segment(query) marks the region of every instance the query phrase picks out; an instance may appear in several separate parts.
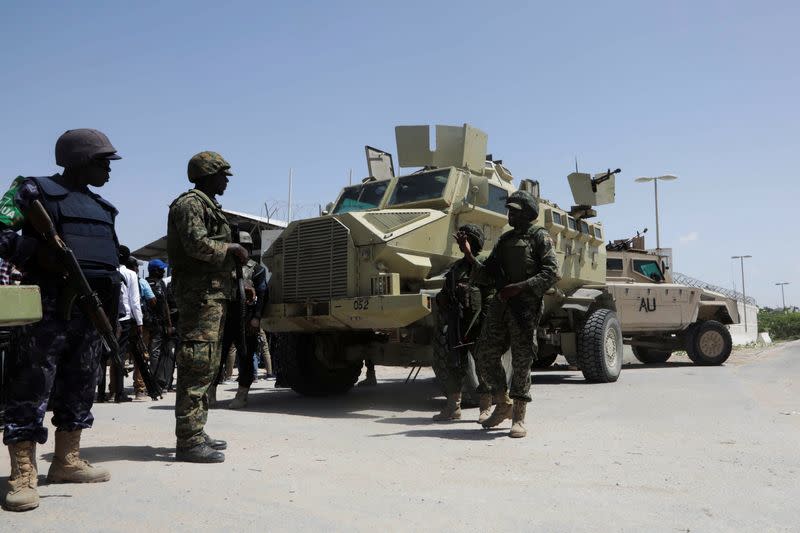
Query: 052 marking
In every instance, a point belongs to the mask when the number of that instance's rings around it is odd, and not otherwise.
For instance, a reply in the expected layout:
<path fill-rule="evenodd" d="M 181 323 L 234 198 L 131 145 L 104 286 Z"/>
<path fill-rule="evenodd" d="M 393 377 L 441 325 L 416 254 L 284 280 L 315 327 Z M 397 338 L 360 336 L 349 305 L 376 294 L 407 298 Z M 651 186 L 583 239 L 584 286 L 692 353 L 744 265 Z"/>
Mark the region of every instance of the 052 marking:
<path fill-rule="evenodd" d="M 367 298 L 357 298 L 353 300 L 353 309 L 356 310 L 367 310 L 369 306 L 369 299 Z"/>

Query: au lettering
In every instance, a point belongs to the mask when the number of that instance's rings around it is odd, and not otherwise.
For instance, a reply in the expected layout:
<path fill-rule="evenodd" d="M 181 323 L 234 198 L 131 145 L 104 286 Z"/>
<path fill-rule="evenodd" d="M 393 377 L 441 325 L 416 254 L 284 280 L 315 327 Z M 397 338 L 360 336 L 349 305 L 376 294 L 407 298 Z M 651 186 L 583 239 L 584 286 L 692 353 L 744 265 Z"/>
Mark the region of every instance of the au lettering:
<path fill-rule="evenodd" d="M 646 298 L 641 298 L 639 312 L 652 312 L 656 311 L 656 299 L 654 298 L 650 299 Z"/>

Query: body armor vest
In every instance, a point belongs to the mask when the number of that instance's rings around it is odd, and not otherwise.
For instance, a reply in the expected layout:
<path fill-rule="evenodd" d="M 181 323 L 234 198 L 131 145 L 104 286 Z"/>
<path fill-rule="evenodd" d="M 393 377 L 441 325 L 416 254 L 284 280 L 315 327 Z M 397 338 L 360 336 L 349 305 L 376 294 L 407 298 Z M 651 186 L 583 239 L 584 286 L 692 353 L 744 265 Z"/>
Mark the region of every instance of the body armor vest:
<path fill-rule="evenodd" d="M 518 233 L 513 230 L 501 236 L 496 247 L 496 252 L 506 276 L 506 284 L 520 282 L 530 278 L 539 272 L 541 266 L 532 252 L 532 237 L 539 231 L 547 231 L 542 228 L 530 227 L 525 233 Z"/>
<path fill-rule="evenodd" d="M 113 205 L 88 189 L 78 190 L 67 188 L 56 176 L 31 178 L 37 185 L 41 194 L 41 201 L 52 220 L 56 230 L 64 242 L 72 251 L 84 271 L 116 271 L 119 266 L 118 243 L 114 228 L 114 219 L 118 212 Z"/>

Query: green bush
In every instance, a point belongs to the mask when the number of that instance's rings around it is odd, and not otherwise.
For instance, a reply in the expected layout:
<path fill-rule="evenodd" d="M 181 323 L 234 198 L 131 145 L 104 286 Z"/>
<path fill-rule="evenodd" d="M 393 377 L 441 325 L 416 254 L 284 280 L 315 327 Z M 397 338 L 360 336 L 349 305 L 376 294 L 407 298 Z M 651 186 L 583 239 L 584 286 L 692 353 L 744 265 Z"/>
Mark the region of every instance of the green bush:
<path fill-rule="evenodd" d="M 758 318 L 759 332 L 768 331 L 772 340 L 793 339 L 800 338 L 800 313 L 796 312 L 790 313 L 785 313 L 779 310 L 763 309 L 759 311 Z"/>

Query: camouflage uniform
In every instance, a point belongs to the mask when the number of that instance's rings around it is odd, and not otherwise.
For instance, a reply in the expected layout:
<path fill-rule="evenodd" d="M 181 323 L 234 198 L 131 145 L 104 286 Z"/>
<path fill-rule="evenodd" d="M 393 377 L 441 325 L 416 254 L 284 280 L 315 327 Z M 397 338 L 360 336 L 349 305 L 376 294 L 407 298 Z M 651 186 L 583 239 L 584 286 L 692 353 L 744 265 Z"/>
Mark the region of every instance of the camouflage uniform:
<path fill-rule="evenodd" d="M 473 349 L 488 307 L 494 292 L 492 287 L 485 284 L 480 286 L 470 283 L 471 265 L 467 260 L 461 259 L 452 264 L 445 277 L 444 287 L 437 297 L 437 331 L 439 335 L 434 344 L 433 370 L 443 386 L 446 394 L 461 392 L 466 375 L 468 351 Z M 478 393 L 489 392 L 482 374 L 478 373 Z M 446 333 L 443 329 L 447 325 Z"/>
<path fill-rule="evenodd" d="M 167 249 L 173 271 L 172 284 L 180 316 L 179 331 L 181 346 L 176 358 L 177 367 L 176 404 L 175 409 L 177 446 L 186 448 L 203 443 L 205 438 L 203 429 L 207 420 L 208 408 L 208 390 L 214 379 L 220 363 L 220 344 L 227 306 L 233 291 L 231 273 L 234 268 L 233 260 L 226 254 L 227 244 L 232 242 L 231 230 L 219 203 L 196 188 L 181 195 L 171 204 L 168 219 Z M 223 158 L 214 152 L 204 152 L 194 157 L 206 162 L 212 170 Z"/>
<path fill-rule="evenodd" d="M 494 393 L 507 391 L 506 377 L 501 362 L 501 356 L 510 346 L 512 355 L 512 377 L 510 398 L 530 402 L 531 366 L 536 359 L 537 345 L 536 330 L 543 311 L 543 294 L 556 282 L 558 275 L 558 265 L 552 241 L 546 230 L 528 225 L 524 227 L 512 229 L 501 236 L 485 263 L 477 262 L 473 271 L 473 280 L 479 283 L 494 282 L 498 289 L 511 283 L 525 282 L 527 289 L 505 303 L 497 297 L 490 303 L 475 352 L 479 375 L 483 376 L 487 385 Z"/>

